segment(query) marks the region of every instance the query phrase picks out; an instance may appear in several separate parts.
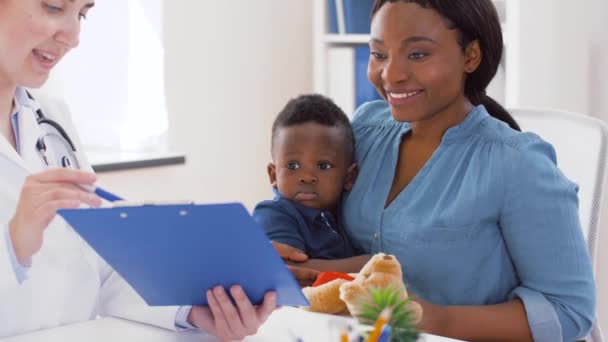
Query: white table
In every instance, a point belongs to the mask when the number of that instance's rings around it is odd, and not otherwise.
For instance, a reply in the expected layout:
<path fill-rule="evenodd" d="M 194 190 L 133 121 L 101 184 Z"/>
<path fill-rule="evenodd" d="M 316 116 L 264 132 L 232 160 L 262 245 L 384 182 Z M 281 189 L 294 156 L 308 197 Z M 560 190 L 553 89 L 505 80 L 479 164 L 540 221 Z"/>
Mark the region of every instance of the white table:
<path fill-rule="evenodd" d="M 110 342 L 128 341 L 165 342 L 218 341 L 217 339 L 204 333 L 191 331 L 178 333 L 151 326 L 114 318 L 103 318 L 97 320 L 29 333 L 24 335 L 1 339 L 2 342 L 67 342 L 71 341 Z M 339 341 L 339 334 L 342 328 L 353 321 L 349 318 L 312 313 L 296 308 L 284 307 L 274 312 L 255 336 L 248 337 L 245 342 L 295 342 L 297 337 L 301 337 L 304 342 L 334 342 Z M 447 342 L 455 340 L 422 333 L 419 341 L 434 342 Z"/>

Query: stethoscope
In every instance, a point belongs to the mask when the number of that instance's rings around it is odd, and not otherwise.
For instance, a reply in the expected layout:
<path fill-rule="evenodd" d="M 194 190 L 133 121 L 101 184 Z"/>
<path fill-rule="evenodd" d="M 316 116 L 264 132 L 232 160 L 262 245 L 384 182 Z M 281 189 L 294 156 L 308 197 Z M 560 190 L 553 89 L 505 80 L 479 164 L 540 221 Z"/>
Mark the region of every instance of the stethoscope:
<path fill-rule="evenodd" d="M 56 166 L 66 168 L 81 169 L 78 160 L 75 145 L 61 125 L 55 121 L 46 117 L 40 108 L 35 111 L 37 124 L 41 127 L 47 126 L 53 130 L 44 132 L 36 141 L 36 149 L 38 153 L 47 166 L 51 167 Z M 77 185 L 87 191 L 95 194 L 105 200 L 110 202 L 121 201 L 124 199 L 95 185 L 85 184 Z M 56 140 L 59 145 L 54 145 L 54 149 L 48 149 L 49 144 L 52 140 Z M 30 99 L 35 100 L 29 92 L 27 94 Z M 58 148 L 60 146 L 63 148 Z"/>
<path fill-rule="evenodd" d="M 40 156 L 47 166 L 56 166 L 79 169 L 80 167 L 76 154 L 77 151 L 73 142 L 67 133 L 60 124 L 53 120 L 46 117 L 40 108 L 35 111 L 37 124 L 41 127 L 49 127 L 54 130 L 45 132 L 37 139 L 36 148 Z M 50 141 L 55 141 L 61 144 L 65 152 L 55 156 L 60 150 L 51 150 L 48 148 Z M 32 100 L 34 100 L 31 94 L 27 92 L 28 97 Z M 52 161 L 56 159 L 56 163 Z"/>

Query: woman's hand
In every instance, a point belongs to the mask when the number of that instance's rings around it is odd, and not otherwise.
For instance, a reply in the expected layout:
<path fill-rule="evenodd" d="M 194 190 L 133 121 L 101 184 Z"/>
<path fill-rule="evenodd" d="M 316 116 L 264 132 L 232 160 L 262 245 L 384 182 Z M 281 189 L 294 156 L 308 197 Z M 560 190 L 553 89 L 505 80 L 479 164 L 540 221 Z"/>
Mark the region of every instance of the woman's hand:
<path fill-rule="evenodd" d="M 23 264 L 27 259 L 40 250 L 43 242 L 43 232 L 56 215 L 56 211 L 60 209 L 77 208 L 82 204 L 97 207 L 101 205 L 101 198 L 82 189 L 76 184 L 93 184 L 97 177 L 92 173 L 69 169 L 53 169 L 51 170 L 28 176 L 21 190 L 20 196 L 15 213 L 9 224 L 9 231 L 13 247 L 19 263 Z"/>
<path fill-rule="evenodd" d="M 447 322 L 444 307 L 437 305 L 431 303 L 420 298 L 414 297 L 413 300 L 422 306 L 422 317 L 421 321 L 417 324 L 417 328 L 428 333 L 439 335 L 443 335 L 443 329 Z"/>
<path fill-rule="evenodd" d="M 214 335 L 225 341 L 230 340 L 239 340 L 243 339 L 247 336 L 255 334 L 260 326 L 263 324 L 276 307 L 276 294 L 273 292 L 266 293 L 262 305 L 254 307 L 240 286 L 231 286 L 230 293 L 236 305 L 236 307 L 232 302 L 222 286 L 218 286 L 211 290 L 208 290 L 206 295 L 209 307 L 198 306 L 194 306 L 188 316 L 188 322 L 193 325 L 204 330 L 210 334 Z"/>
<path fill-rule="evenodd" d="M 288 245 L 272 241 L 272 243 L 278 253 L 285 261 L 289 270 L 291 271 L 294 277 L 302 287 L 312 285 L 316 279 L 320 271 L 307 267 L 297 266 L 298 263 L 302 263 L 308 261 L 308 256 L 303 251 Z"/>

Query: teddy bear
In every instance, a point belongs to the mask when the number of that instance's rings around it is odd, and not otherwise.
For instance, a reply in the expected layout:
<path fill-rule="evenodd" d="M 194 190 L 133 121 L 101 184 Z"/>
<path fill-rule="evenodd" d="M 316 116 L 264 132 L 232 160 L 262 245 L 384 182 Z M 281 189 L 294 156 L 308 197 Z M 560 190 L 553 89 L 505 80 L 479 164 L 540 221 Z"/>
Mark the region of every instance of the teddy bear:
<path fill-rule="evenodd" d="M 352 281 L 353 277 L 349 280 L 344 273 L 343 276 L 324 282 L 318 280 L 311 286 L 301 289 L 308 300 L 310 305 L 304 309 L 314 312 L 324 313 L 338 315 L 347 315 L 348 312 L 346 304 L 340 297 L 340 286 L 345 283 Z M 320 274 L 318 279 L 322 277 L 326 277 L 328 275 L 327 271 Z"/>
<path fill-rule="evenodd" d="M 399 299 L 405 299 L 409 296 L 403 282 L 401 266 L 395 256 L 382 253 L 378 253 L 370 259 L 352 281 L 341 284 L 339 290 L 340 298 L 346 305 L 351 315 L 358 317 L 362 310 L 361 304 L 368 300 L 370 293 L 370 288 L 385 288 L 390 286 L 395 290 L 400 292 Z M 418 302 L 410 301 L 407 305 L 415 319 L 415 323 L 419 322 L 422 317 L 422 308 Z"/>
<path fill-rule="evenodd" d="M 303 292 L 311 304 L 307 310 L 331 314 L 349 314 L 358 317 L 361 312 L 361 304 L 370 298 L 369 288 L 385 288 L 389 286 L 400 292 L 400 299 L 408 298 L 408 294 L 402 279 L 402 273 L 400 264 L 395 256 L 380 253 L 371 257 L 358 274 L 348 275 L 333 272 L 321 274 L 313 286 L 304 288 Z M 418 323 L 422 316 L 422 309 L 419 303 L 410 300 L 408 307 Z"/>

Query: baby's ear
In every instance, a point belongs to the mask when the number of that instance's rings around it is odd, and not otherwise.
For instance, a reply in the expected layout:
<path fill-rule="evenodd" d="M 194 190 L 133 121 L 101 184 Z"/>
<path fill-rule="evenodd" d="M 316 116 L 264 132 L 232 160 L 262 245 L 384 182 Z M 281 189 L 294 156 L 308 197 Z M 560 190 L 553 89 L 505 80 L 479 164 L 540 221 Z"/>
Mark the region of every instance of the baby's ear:
<path fill-rule="evenodd" d="M 271 162 L 270 162 L 267 167 L 267 170 L 270 182 L 272 187 L 276 189 L 277 185 L 276 176 L 276 165 Z"/>
<path fill-rule="evenodd" d="M 358 172 L 358 167 L 356 163 L 351 164 L 347 170 L 347 171 L 344 184 L 344 190 L 349 192 L 352 188 L 356 179 Z"/>

